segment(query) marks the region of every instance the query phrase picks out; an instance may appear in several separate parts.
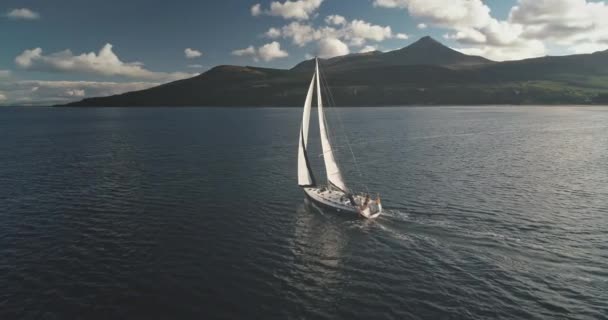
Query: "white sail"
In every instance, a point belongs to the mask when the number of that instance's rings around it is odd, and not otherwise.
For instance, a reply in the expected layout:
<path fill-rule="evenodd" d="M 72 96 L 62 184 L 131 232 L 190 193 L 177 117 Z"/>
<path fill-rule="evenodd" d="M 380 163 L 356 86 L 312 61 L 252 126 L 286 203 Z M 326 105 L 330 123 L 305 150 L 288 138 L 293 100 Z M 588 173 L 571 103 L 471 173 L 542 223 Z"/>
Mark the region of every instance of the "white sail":
<path fill-rule="evenodd" d="M 331 144 L 328 137 L 326 126 L 320 82 L 318 59 L 316 62 L 316 73 L 317 95 L 318 111 L 320 132 L 323 154 L 327 177 L 328 181 L 336 187 L 347 193 L 349 192 L 347 188 L 339 168 L 335 160 Z"/>
<path fill-rule="evenodd" d="M 314 177 L 310 169 L 307 153 L 307 147 L 309 127 L 310 118 L 312 101 L 315 81 L 316 73 L 312 79 L 306 98 L 304 106 L 303 116 L 300 133 L 298 156 L 298 182 L 300 186 L 310 186 L 315 185 Z"/>

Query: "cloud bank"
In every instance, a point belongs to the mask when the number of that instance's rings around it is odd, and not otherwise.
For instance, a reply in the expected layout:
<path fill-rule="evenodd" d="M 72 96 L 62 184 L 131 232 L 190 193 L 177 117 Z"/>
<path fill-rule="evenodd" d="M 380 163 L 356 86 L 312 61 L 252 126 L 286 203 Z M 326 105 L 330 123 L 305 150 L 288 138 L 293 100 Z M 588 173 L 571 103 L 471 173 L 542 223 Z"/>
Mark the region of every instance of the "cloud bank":
<path fill-rule="evenodd" d="M 271 3 L 270 8 L 265 10 L 259 3 L 252 6 L 250 11 L 253 16 L 268 15 L 281 17 L 285 19 L 307 20 L 311 18 L 321 5 L 324 0 L 303 0 L 291 1 L 290 0 L 283 2 L 275 1 Z"/>
<path fill-rule="evenodd" d="M 8 12 L 6 15 L 8 18 L 18 20 L 35 20 L 40 18 L 40 17 L 39 13 L 38 13 L 26 8 L 22 8 L 18 9 L 14 9 Z"/>
<path fill-rule="evenodd" d="M 158 82 L 106 82 L 84 81 L 49 81 L 27 80 L 28 81 L 5 82 L 0 82 L 0 91 L 4 98 L 0 100 L 0 105 L 45 105 L 60 104 L 78 100 L 88 97 L 106 96 L 150 88 L 162 84 Z"/>
<path fill-rule="evenodd" d="M 373 4 L 377 7 L 404 9 L 413 17 L 425 21 L 419 27 L 430 25 L 448 30 L 444 37 L 457 42 L 461 45 L 460 52 L 482 55 L 495 60 L 512 60 L 546 55 L 548 51 L 546 43 L 550 42 L 574 52 L 580 53 L 608 49 L 608 6 L 603 2 L 596 2 L 585 0 L 553 0 L 549 1 L 529 0 L 518 0 L 517 4 L 511 8 L 508 18 L 502 21 L 492 16 L 490 8 L 480 0 L 374 0 Z"/>
<path fill-rule="evenodd" d="M 145 69 L 142 63 L 138 62 L 132 62 L 128 63 L 121 61 L 117 55 L 113 52 L 112 45 L 108 43 L 97 53 L 93 52 L 75 55 L 69 50 L 54 53 L 44 56 L 42 48 L 37 48 L 26 50 L 15 58 L 15 62 L 17 66 L 25 70 L 29 70 L 49 72 L 75 73 L 88 74 L 103 76 L 118 76 L 127 78 L 167 82 L 195 76 L 197 74 L 192 74 L 180 72 L 167 73 L 165 72 L 156 72 Z"/>
<path fill-rule="evenodd" d="M 243 49 L 239 49 L 232 51 L 232 55 L 236 56 L 245 57 L 252 57 L 256 61 L 262 60 L 268 62 L 276 59 L 288 57 L 289 53 L 281 49 L 281 45 L 277 41 L 273 41 L 262 46 L 256 49 L 255 47 L 251 46 Z"/>
<path fill-rule="evenodd" d="M 199 50 L 188 48 L 187 47 L 184 51 L 185 56 L 190 59 L 197 58 L 202 56 L 202 52 L 199 51 Z"/>
<path fill-rule="evenodd" d="M 401 33 L 393 33 L 391 26 L 384 26 L 376 25 L 359 19 L 355 19 L 350 21 L 344 17 L 339 15 L 329 15 L 324 19 L 325 25 L 316 27 L 309 23 L 297 21 L 292 22 L 280 28 L 272 27 L 264 35 L 269 38 L 274 39 L 280 38 L 289 39 L 296 46 L 303 47 L 313 42 L 316 42 L 316 55 L 327 58 L 350 53 L 350 46 L 359 47 L 365 47 L 369 41 L 378 43 L 390 39 L 407 39 L 408 35 Z"/>

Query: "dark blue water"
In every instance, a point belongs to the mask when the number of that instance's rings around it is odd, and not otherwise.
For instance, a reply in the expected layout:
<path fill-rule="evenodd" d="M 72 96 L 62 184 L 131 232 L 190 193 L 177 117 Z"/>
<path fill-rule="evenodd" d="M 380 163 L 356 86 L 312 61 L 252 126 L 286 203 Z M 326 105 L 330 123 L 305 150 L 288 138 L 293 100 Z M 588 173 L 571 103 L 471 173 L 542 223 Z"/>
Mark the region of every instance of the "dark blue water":
<path fill-rule="evenodd" d="M 135 319 L 287 318 L 498 319 L 607 319 L 608 307 L 608 107 L 435 107 L 431 108 L 363 108 L 334 110 L 329 119 L 335 130 L 338 154 L 351 184 L 381 193 L 388 212 L 375 222 L 323 212 L 305 204 L 303 194 L 296 185 L 296 146 L 301 114 L 299 109 L 257 109 L 171 108 L 149 109 L 0 109 L 0 319 L 130 318 Z M 347 141 L 352 144 L 362 174 L 346 150 Z M 319 179 L 323 175 L 317 151 L 313 156 Z"/>

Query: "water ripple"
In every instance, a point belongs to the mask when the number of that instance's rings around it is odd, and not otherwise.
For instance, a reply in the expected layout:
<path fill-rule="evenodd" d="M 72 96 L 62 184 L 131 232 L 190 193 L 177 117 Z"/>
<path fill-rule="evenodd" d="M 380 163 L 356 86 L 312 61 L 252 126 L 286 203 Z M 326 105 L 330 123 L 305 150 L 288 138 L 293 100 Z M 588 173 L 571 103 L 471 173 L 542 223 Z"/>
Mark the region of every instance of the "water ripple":
<path fill-rule="evenodd" d="M 296 130 L 302 114 L 296 109 L 53 109 L 3 110 L 0 149 L 0 255 L 0 319 L 77 318 L 259 318 L 516 319 L 605 319 L 608 312 L 608 247 L 606 243 L 608 176 L 605 166 L 608 156 L 608 114 L 597 108 L 559 108 L 570 112 L 555 112 L 553 108 L 481 107 L 477 108 L 364 108 L 339 110 L 361 166 L 367 169 L 362 178 L 370 190 L 381 192 L 387 210 L 377 221 L 366 221 L 321 210 L 304 201 L 294 177 Z M 347 178 L 359 177 L 348 157 L 337 148 Z M 314 157 L 312 164 L 321 180 L 321 158 Z M 336 146 L 346 145 L 336 135 Z M 315 133 L 310 141 L 319 144 Z M 311 146 L 311 154 L 321 153 Z"/>

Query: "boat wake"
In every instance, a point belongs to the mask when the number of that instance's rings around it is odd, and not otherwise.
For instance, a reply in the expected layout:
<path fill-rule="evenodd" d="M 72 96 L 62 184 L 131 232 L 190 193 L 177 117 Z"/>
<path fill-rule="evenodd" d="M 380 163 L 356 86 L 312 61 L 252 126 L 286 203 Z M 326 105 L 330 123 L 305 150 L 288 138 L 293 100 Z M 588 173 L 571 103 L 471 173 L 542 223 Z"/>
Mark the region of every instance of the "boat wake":
<path fill-rule="evenodd" d="M 409 220 L 410 216 L 407 212 L 397 209 L 384 208 L 383 213 L 383 214 L 380 219 L 393 219 L 401 221 L 405 221 Z"/>

